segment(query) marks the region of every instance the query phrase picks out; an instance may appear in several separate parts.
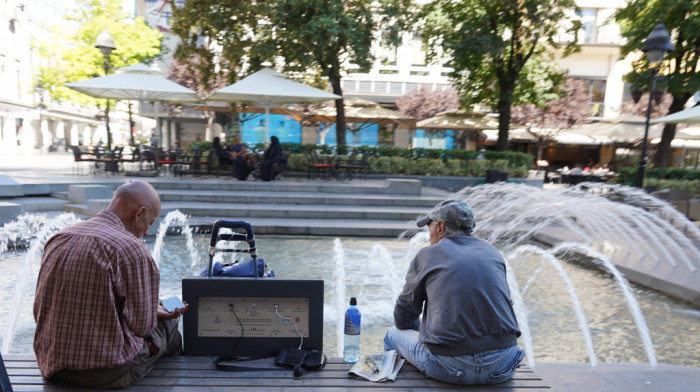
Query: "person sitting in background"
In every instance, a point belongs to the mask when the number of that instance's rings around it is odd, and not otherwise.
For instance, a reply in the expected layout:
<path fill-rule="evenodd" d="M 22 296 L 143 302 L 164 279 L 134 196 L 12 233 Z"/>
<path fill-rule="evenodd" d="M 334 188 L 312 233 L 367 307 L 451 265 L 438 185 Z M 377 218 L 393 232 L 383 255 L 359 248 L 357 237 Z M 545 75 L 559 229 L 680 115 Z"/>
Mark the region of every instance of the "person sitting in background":
<path fill-rule="evenodd" d="M 465 201 L 448 200 L 438 204 L 428 215 L 417 222 L 418 227 L 429 226 L 429 246 L 421 249 L 410 263 L 403 289 L 396 302 L 394 310 L 394 326 L 386 334 L 384 340 L 385 350 L 394 350 L 429 377 L 447 383 L 464 385 L 477 384 L 495 384 L 509 380 L 525 355 L 516 344 L 520 332 L 513 308 L 506 279 L 506 264 L 499 251 L 485 241 L 471 237 L 475 223 L 472 209 Z"/>
<path fill-rule="evenodd" d="M 282 157 L 282 150 L 280 145 L 279 140 L 276 136 L 270 136 L 270 144 L 265 151 L 262 166 L 262 181 L 269 181 L 273 180 L 276 175 L 275 169 L 279 164 Z"/>
<path fill-rule="evenodd" d="M 232 154 L 228 151 L 221 145 L 219 137 L 214 137 L 212 146 L 219 160 L 219 164 L 224 164 L 233 165 L 233 158 Z"/>
<path fill-rule="evenodd" d="M 241 181 L 246 180 L 250 173 L 255 170 L 255 160 L 252 154 L 247 151 L 247 146 L 240 143 L 240 137 L 236 136 L 233 139 L 232 145 L 228 148 L 234 160 L 235 172 L 236 178 Z"/>
<path fill-rule="evenodd" d="M 130 181 L 117 188 L 108 207 L 93 218 L 61 230 L 46 243 L 37 282 L 33 311 L 36 324 L 33 347 L 42 376 L 92 388 L 125 388 L 145 377 L 159 358 L 180 353 L 182 349 L 182 339 L 178 330 L 178 318 L 189 306 L 167 312 L 158 297 L 160 278 L 159 270 L 148 249 L 141 239 L 159 216 L 161 209 L 159 196 L 151 185 L 142 181 Z"/>
<path fill-rule="evenodd" d="M 583 169 L 581 164 L 576 164 L 576 166 L 572 169 L 570 170 L 568 174 L 571 175 L 583 175 L 584 170 Z"/>

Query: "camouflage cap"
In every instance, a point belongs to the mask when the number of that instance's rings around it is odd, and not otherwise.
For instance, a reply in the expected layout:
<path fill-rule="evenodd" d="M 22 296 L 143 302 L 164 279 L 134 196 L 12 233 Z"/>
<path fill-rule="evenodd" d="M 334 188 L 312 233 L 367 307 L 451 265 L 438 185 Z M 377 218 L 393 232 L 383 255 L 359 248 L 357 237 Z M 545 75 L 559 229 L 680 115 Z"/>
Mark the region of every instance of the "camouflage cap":
<path fill-rule="evenodd" d="M 458 230 L 463 230 L 470 234 L 475 225 L 473 212 L 471 208 L 466 202 L 459 200 L 447 200 L 437 204 L 428 215 L 417 221 L 417 226 L 422 227 L 433 221 L 443 221 L 447 228 Z"/>

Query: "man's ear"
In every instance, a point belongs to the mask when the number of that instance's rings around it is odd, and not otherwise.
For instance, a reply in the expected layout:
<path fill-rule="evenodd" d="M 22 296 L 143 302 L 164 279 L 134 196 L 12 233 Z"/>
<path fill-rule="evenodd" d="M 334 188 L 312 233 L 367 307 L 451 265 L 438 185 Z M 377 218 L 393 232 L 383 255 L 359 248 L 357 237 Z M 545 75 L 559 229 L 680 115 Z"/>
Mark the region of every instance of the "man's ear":
<path fill-rule="evenodd" d="M 135 213 L 135 218 L 139 221 L 144 219 L 147 213 L 147 210 L 145 206 L 141 206 L 139 207 L 138 207 Z"/>

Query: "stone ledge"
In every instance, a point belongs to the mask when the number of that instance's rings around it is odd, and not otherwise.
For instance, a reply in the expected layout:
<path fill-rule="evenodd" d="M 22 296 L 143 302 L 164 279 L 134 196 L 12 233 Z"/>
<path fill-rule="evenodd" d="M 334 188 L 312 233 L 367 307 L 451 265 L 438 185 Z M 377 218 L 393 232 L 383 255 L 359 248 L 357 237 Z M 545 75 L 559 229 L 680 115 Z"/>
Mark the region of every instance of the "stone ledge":
<path fill-rule="evenodd" d="M 87 184 L 88 185 L 70 185 L 68 191 L 68 198 L 75 203 L 84 204 L 89 200 L 111 198 L 114 192 L 113 188 L 107 186 Z"/>

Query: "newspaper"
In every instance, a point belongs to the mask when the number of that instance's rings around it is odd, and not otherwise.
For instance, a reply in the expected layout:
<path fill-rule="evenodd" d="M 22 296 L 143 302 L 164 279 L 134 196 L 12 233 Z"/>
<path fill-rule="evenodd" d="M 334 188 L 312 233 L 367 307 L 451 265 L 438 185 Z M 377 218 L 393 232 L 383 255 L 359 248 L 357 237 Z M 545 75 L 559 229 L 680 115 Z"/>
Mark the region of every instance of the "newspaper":
<path fill-rule="evenodd" d="M 399 371 L 404 363 L 404 361 L 394 349 L 383 353 L 365 356 L 362 360 L 358 361 L 349 371 L 348 376 L 375 382 L 395 381 Z"/>

